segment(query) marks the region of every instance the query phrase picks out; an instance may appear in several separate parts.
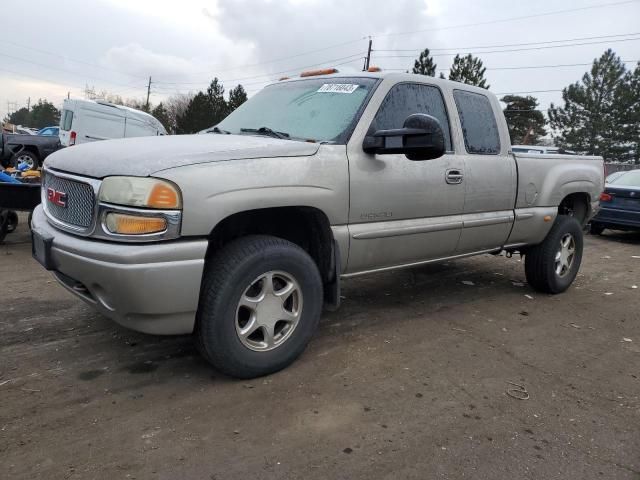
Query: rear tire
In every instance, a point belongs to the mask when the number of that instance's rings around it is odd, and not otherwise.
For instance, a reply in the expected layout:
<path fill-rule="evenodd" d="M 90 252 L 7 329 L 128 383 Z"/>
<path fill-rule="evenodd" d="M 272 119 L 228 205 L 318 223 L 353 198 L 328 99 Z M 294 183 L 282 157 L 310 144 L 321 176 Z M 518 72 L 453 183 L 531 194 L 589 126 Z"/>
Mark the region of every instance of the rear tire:
<path fill-rule="evenodd" d="M 217 369 L 230 376 L 240 378 L 251 378 L 273 373 L 287 367 L 303 352 L 317 328 L 323 304 L 323 287 L 320 274 L 314 261 L 302 248 L 288 241 L 270 236 L 256 235 L 242 238 L 224 247 L 219 253 L 209 260 L 205 268 L 195 331 L 196 345 L 204 357 Z"/>
<path fill-rule="evenodd" d="M 601 235 L 605 229 L 605 227 L 597 223 L 592 222 L 590 226 L 590 234 L 595 235 Z"/>
<path fill-rule="evenodd" d="M 555 294 L 563 292 L 572 284 L 580 267 L 583 250 L 583 232 L 580 224 L 575 218 L 559 214 L 552 228 L 543 242 L 527 251 L 525 258 L 525 272 L 528 283 L 536 290 L 541 292 Z"/>
<path fill-rule="evenodd" d="M 36 154 L 28 150 L 24 150 L 20 152 L 13 155 L 11 163 L 16 169 L 20 163 L 27 163 L 29 166 L 29 170 L 37 170 L 39 166 L 39 160 Z"/>

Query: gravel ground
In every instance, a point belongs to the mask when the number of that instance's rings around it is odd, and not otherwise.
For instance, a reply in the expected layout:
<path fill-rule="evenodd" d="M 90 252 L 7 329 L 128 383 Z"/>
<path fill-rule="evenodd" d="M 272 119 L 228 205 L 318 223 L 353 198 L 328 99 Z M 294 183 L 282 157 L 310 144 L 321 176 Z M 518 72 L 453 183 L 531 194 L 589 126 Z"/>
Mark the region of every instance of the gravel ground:
<path fill-rule="evenodd" d="M 587 237 L 582 270 L 574 286 L 562 296 L 539 295 L 524 283 L 523 264 L 516 258 L 486 256 L 350 280 L 344 283 L 342 309 L 324 315 L 319 332 L 305 353 L 292 367 L 269 377 L 248 381 L 228 379 L 210 368 L 196 353 L 189 337 L 155 337 L 130 332 L 105 319 L 63 290 L 31 257 L 28 233 L 23 225 L 0 249 L 0 478 L 93 479 L 288 479 L 405 479 L 466 478 L 483 479 L 640 479 L 640 288 L 640 247 L 640 234 L 606 232 L 603 237 Z"/>

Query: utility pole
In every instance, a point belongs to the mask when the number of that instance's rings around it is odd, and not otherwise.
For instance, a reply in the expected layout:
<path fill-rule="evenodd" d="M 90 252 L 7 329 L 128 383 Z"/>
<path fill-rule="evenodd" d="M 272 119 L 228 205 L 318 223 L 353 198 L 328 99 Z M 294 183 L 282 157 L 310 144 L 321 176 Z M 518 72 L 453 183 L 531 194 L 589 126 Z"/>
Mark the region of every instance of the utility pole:
<path fill-rule="evenodd" d="M 147 112 L 149 109 L 149 103 L 150 91 L 152 80 L 150 75 L 149 79 L 147 93 L 146 106 Z"/>
<path fill-rule="evenodd" d="M 372 39 L 373 38 L 369 37 L 368 49 L 366 58 L 365 62 L 365 66 L 364 71 L 366 71 L 368 70 L 370 66 L 370 62 L 372 46 Z"/>

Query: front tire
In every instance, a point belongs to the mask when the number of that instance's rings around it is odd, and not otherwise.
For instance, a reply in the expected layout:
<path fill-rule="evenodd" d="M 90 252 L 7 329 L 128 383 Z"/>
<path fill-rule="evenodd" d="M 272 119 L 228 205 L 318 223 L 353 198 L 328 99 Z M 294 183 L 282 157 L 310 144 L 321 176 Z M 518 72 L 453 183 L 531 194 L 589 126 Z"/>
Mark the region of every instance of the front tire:
<path fill-rule="evenodd" d="M 205 358 L 220 371 L 230 376 L 240 378 L 251 378 L 273 373 L 287 367 L 303 352 L 316 330 L 320 317 L 323 301 L 323 287 L 320 274 L 314 261 L 304 250 L 292 243 L 276 237 L 257 235 L 241 238 L 226 246 L 209 261 L 205 269 L 195 332 L 197 346 Z"/>
<path fill-rule="evenodd" d="M 525 272 L 528 283 L 535 289 L 541 292 L 555 294 L 563 292 L 568 289 L 577 275 L 581 262 L 583 250 L 583 232 L 580 224 L 575 218 L 559 214 L 552 228 L 543 242 L 527 251 L 525 258 Z"/>

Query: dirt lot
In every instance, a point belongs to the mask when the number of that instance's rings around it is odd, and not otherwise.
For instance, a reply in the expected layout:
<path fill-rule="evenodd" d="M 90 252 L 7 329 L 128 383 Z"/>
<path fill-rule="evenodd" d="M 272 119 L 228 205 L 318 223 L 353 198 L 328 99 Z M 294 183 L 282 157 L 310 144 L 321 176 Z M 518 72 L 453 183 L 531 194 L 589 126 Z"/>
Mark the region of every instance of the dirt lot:
<path fill-rule="evenodd" d="M 120 328 L 69 295 L 31 259 L 28 234 L 24 226 L 0 247 L 0 478 L 147 479 L 354 478 L 631 479 L 640 479 L 640 287 L 640 236 L 611 232 L 600 238 L 588 237 L 582 272 L 573 288 L 561 296 L 538 295 L 524 284 L 523 264 L 516 258 L 483 257 L 352 280 L 345 284 L 342 310 L 324 315 L 319 333 L 301 359 L 282 373 L 251 381 L 234 381 L 211 370 L 194 350 L 189 337 L 165 338 L 141 335 Z M 505 394 L 511 382 L 525 386 L 530 399 L 520 401 Z"/>

